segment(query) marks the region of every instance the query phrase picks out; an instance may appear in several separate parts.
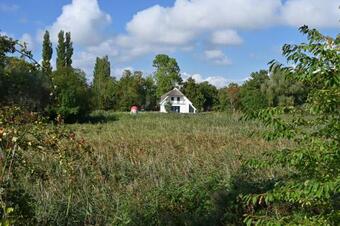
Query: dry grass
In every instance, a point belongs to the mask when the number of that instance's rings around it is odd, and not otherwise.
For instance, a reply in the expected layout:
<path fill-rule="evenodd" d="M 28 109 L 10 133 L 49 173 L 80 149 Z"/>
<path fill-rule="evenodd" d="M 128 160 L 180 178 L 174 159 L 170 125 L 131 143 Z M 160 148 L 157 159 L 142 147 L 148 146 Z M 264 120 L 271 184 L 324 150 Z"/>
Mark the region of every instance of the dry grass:
<path fill-rule="evenodd" d="M 231 176 L 240 167 L 240 158 L 247 158 L 251 156 L 255 156 L 264 151 L 273 148 L 273 144 L 268 143 L 260 137 L 259 133 L 263 128 L 257 122 L 246 122 L 238 120 L 238 116 L 219 113 L 211 113 L 195 115 L 184 115 L 149 113 L 142 113 L 136 116 L 122 113 L 110 113 L 106 112 L 104 116 L 118 119 L 99 124 L 80 124 L 66 125 L 80 136 L 85 138 L 94 148 L 97 161 L 105 178 L 101 185 L 95 185 L 110 191 L 108 199 L 116 203 L 116 210 L 106 207 L 107 199 L 100 208 L 104 211 L 115 211 L 114 215 L 120 219 L 114 218 L 113 222 L 123 222 L 122 217 L 125 213 L 120 204 L 123 202 L 127 205 L 144 205 L 146 194 L 165 187 L 174 189 L 198 181 L 204 183 L 213 175 L 218 180 L 218 184 L 227 187 Z"/>
<path fill-rule="evenodd" d="M 25 217 L 36 224 L 47 225 L 221 225 L 233 222 L 237 225 L 242 221 L 242 212 L 238 211 L 236 201 L 240 189 L 254 189 L 248 182 L 249 175 L 238 175 L 242 159 L 259 156 L 264 151 L 272 149 L 281 143 L 269 143 L 262 139 L 260 133 L 264 129 L 258 122 L 239 121 L 239 116 L 220 113 L 211 113 L 192 115 L 145 113 L 134 115 L 125 113 L 97 112 L 93 118 L 106 122 L 94 124 L 75 124 L 59 126 L 53 126 L 49 124 L 39 124 L 32 126 L 25 124 L 23 128 L 29 127 L 33 137 L 27 137 L 19 143 L 24 147 L 16 158 L 15 178 L 10 179 L 14 183 L 8 185 L 12 190 L 7 189 L 8 194 L 15 194 L 7 199 L 23 204 L 13 207 L 18 215 L 22 211 Z M 257 176 L 251 178 L 256 184 L 259 179 Z M 17 196 L 23 198 L 19 202 Z"/>
<path fill-rule="evenodd" d="M 240 163 L 238 157 L 258 154 L 272 146 L 256 135 L 262 128 L 259 124 L 239 121 L 237 116 L 232 116 L 225 114 L 177 115 L 167 115 L 152 113 L 146 113 L 135 116 L 131 116 L 127 114 L 120 114 L 117 121 L 100 124 L 78 124 L 69 126 L 79 135 L 85 138 L 95 149 L 99 157 L 115 170 L 115 166 L 121 166 L 123 163 L 131 169 L 135 175 L 134 182 L 138 186 L 142 181 L 152 187 L 162 183 L 170 178 L 190 179 L 190 175 L 198 171 L 202 173 L 219 170 L 228 174 L 237 169 Z"/>

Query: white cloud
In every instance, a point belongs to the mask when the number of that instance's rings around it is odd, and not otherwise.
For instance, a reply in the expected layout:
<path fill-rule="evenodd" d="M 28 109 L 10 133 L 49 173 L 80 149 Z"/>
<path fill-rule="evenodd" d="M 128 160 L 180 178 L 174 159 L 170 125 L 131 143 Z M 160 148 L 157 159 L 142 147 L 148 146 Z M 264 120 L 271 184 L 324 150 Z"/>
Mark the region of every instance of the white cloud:
<path fill-rule="evenodd" d="M 117 44 L 122 47 L 133 52 L 132 57 L 159 50 L 161 48 L 185 49 L 195 41 L 202 41 L 207 35 L 210 36 L 210 42 L 215 45 L 237 45 L 243 42 L 242 38 L 238 35 L 237 30 L 258 29 L 272 26 L 283 25 L 301 25 L 305 24 L 313 26 L 332 27 L 339 27 L 338 4 L 338 0 L 239 0 L 176 0 L 173 6 L 169 7 L 164 7 L 156 5 L 136 13 L 126 26 L 126 34 L 119 36 Z"/>
<path fill-rule="evenodd" d="M 110 40 L 108 40 L 103 42 L 97 46 L 90 46 L 79 52 L 75 54 L 73 62 L 73 66 L 80 68 L 85 71 L 86 74 L 90 77 L 92 76 L 94 65 L 97 57 L 102 57 L 107 55 L 109 58 L 113 58 L 117 56 L 118 56 L 119 52 L 114 43 L 114 41 Z"/>
<path fill-rule="evenodd" d="M 83 70 L 86 74 L 88 78 L 89 79 L 91 80 L 92 78 L 94 65 L 96 60 L 97 55 L 91 53 L 86 51 L 82 51 L 80 52 L 75 54 L 73 58 L 73 64 L 72 62 L 73 67 L 79 68 Z"/>
<path fill-rule="evenodd" d="M 294 26 L 299 26 L 306 25 L 314 27 L 340 27 L 339 21 L 340 17 L 339 11 L 340 1 L 338 0 L 289 0 L 283 5 L 281 15 L 282 13 L 282 23 Z"/>
<path fill-rule="evenodd" d="M 34 40 L 30 34 L 26 33 L 24 33 L 20 39 L 20 40 L 22 43 L 26 43 L 28 50 L 34 51 L 35 47 L 35 45 Z"/>
<path fill-rule="evenodd" d="M 148 8 L 135 14 L 132 20 L 127 24 L 126 29 L 128 33 L 127 36 L 140 42 L 151 44 L 176 45 L 186 45 L 193 40 L 197 38 L 204 33 L 209 33 L 221 30 L 225 33 L 221 35 L 221 32 L 214 35 L 225 43 L 227 38 L 232 44 L 241 42 L 236 32 L 229 31 L 226 35 L 224 29 L 229 28 L 254 28 L 266 26 L 271 20 L 274 24 L 275 18 L 275 13 L 281 5 L 280 0 L 240 0 L 236 1 L 232 0 L 176 0 L 173 7 L 162 7 L 158 5 Z"/>
<path fill-rule="evenodd" d="M 53 24 L 53 25 L 46 28 L 51 31 L 51 38 L 55 43 L 57 39 L 57 35 L 60 30 L 64 30 L 66 32 L 71 32 L 72 38 L 73 41 L 78 44 L 89 45 L 94 45 L 100 43 L 103 39 L 104 33 L 104 29 L 111 23 L 111 19 L 110 15 L 102 11 L 99 7 L 97 0 L 74 0 L 69 4 L 62 7 L 62 13 Z"/>
<path fill-rule="evenodd" d="M 211 41 L 213 44 L 220 45 L 238 45 L 242 43 L 243 41 L 242 39 L 235 30 L 227 29 L 229 30 L 219 30 L 212 33 Z"/>
<path fill-rule="evenodd" d="M 82 45 L 82 52 L 75 54 L 74 65 L 85 70 L 88 74 L 92 74 L 95 57 L 107 55 L 114 61 L 129 61 L 134 58 L 152 53 L 156 54 L 160 52 L 169 54 L 175 51 L 192 51 L 197 43 L 202 43 L 203 48 L 210 48 L 204 53 L 205 58 L 217 64 L 224 65 L 231 63 L 230 59 L 217 47 L 221 45 L 238 45 L 244 42 L 237 32 L 241 30 L 258 29 L 274 26 L 285 25 L 295 26 L 304 24 L 322 27 L 339 27 L 338 0 L 226 0 L 175 0 L 173 6 L 167 7 L 156 5 L 137 12 L 126 25 L 126 32 L 112 37 L 106 37 L 105 28 L 111 24 L 111 17 L 100 8 L 97 0 L 74 0 L 69 4 L 64 6 L 61 14 L 51 26 L 47 27 L 51 32 L 51 39 L 56 41 L 58 30 L 71 31 L 73 43 Z"/>
<path fill-rule="evenodd" d="M 222 88 L 228 85 L 231 81 L 225 78 L 226 77 L 218 76 L 212 76 L 204 77 L 200 74 L 194 74 L 182 73 L 182 77 L 185 82 L 189 77 L 193 78 L 196 82 L 197 83 L 207 82 L 217 87 L 218 88 Z"/>
<path fill-rule="evenodd" d="M 205 53 L 205 57 L 206 59 L 211 61 L 217 64 L 224 65 L 231 64 L 231 62 L 228 58 L 221 50 L 214 49 L 212 50 L 207 50 L 203 53 Z"/>
<path fill-rule="evenodd" d="M 182 77 L 184 81 L 187 81 L 190 77 L 194 79 L 196 82 L 197 83 L 207 82 L 215 86 L 219 89 L 227 86 L 231 83 L 243 84 L 241 83 L 243 83 L 251 77 L 249 77 L 243 78 L 239 80 L 236 80 L 228 79 L 223 76 L 211 76 L 205 77 L 200 74 L 193 74 L 185 73 L 186 72 L 182 73 Z"/>

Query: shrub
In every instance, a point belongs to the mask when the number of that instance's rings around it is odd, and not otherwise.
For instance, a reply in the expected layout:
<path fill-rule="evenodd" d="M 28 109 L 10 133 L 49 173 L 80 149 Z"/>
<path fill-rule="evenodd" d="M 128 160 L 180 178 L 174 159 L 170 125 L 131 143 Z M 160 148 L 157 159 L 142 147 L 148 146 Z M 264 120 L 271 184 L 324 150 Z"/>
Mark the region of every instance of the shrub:
<path fill-rule="evenodd" d="M 2 211 L 0 211 L 0 216 L 4 221 L 13 222 L 17 225 L 38 224 L 77 224 L 88 221 L 87 212 L 88 205 L 82 197 L 84 190 L 93 188 L 90 186 L 83 187 L 86 183 L 95 184 L 101 184 L 101 174 L 96 164 L 96 160 L 92 154 L 92 149 L 83 139 L 79 138 L 73 133 L 61 126 L 45 124 L 42 118 L 36 114 L 23 112 L 18 108 L 2 108 L 0 111 L 0 145 L 1 157 L 0 161 L 2 170 L 0 177 L 0 200 Z M 92 192 L 86 191 L 87 195 Z"/>
<path fill-rule="evenodd" d="M 293 148 L 287 148 L 266 154 L 270 161 L 261 161 L 253 160 L 248 162 L 248 166 L 257 169 L 281 167 L 287 170 L 283 177 L 276 175 L 277 181 L 272 189 L 263 193 L 254 193 L 243 196 L 244 203 L 252 208 L 251 212 L 247 214 L 244 222 L 248 225 L 285 225 L 289 224 L 300 225 L 338 225 L 340 220 L 339 200 L 340 188 L 340 142 L 339 138 L 340 130 L 340 56 L 339 52 L 340 36 L 335 39 L 321 35 L 316 29 L 311 30 L 306 25 L 299 30 L 308 36 L 309 43 L 297 45 L 284 45 L 283 52 L 288 60 L 294 62 L 295 67 L 285 67 L 273 61 L 271 66 L 273 70 L 279 68 L 300 81 L 313 87 L 308 96 L 306 108 L 298 109 L 293 107 L 279 108 L 272 108 L 263 110 L 253 116 L 260 119 L 274 130 L 266 134 L 267 139 L 290 139 L 297 145 Z M 281 117 L 285 113 L 290 113 L 292 117 Z"/>
<path fill-rule="evenodd" d="M 88 85 L 87 86 L 85 75 L 84 73 L 78 70 L 71 68 L 63 68 L 53 73 L 53 82 L 55 89 L 55 102 L 52 107 L 51 111 L 52 113 L 61 115 L 65 120 L 67 122 L 73 122 L 81 120 L 88 114 L 90 110 L 90 106 L 89 101 L 90 101 Z"/>

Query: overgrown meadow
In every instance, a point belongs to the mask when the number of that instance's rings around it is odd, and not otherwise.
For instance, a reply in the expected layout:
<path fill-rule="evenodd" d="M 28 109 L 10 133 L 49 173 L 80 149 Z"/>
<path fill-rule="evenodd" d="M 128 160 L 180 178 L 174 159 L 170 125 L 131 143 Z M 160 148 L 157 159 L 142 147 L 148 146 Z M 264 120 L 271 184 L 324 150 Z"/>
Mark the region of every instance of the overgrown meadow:
<path fill-rule="evenodd" d="M 206 82 L 196 86 L 193 79 L 183 85 L 199 100 L 205 99 L 201 109 L 208 112 L 191 115 L 163 114 L 152 112 L 143 112 L 136 115 L 107 111 L 89 111 L 99 109 L 127 110 L 132 104 L 152 101 L 157 93 L 152 79 L 143 80 L 140 72 L 133 76 L 129 72 L 117 83 L 110 78 L 111 83 L 119 86 L 106 87 L 112 96 L 100 94 L 101 86 L 87 86 L 84 74 L 70 66 L 73 49 L 70 40 L 70 33 L 66 33 L 67 42 L 63 41 L 64 33 L 60 32 L 60 44 L 58 48 L 66 45 L 69 53 L 59 58 L 56 72 L 50 72 L 51 48 L 48 32 L 45 33 L 45 58 L 42 69 L 21 59 L 5 56 L 16 51 L 33 60 L 30 54 L 18 41 L 0 35 L 0 86 L 0 117 L 0 225 L 226 225 L 340 225 L 340 124 L 340 56 L 339 51 L 340 35 L 333 39 L 303 25 L 299 30 L 307 36 L 308 43 L 283 45 L 282 51 L 291 66 L 285 66 L 274 60 L 270 62 L 269 72 L 277 73 L 269 77 L 267 71 L 252 73 L 251 78 L 240 87 L 236 84 L 221 90 L 221 94 L 217 99 L 218 91 Z M 175 60 L 165 55 L 157 55 L 155 64 L 159 73 L 158 84 L 162 76 L 162 63 L 170 61 L 176 70 L 175 77 L 179 78 L 179 69 Z M 108 57 L 96 61 L 97 73 L 110 77 Z M 125 92 L 130 85 L 142 95 L 134 95 Z M 118 101 L 119 108 L 110 107 L 113 95 Z M 52 76 L 50 81 L 42 79 L 39 73 Z M 51 83 L 58 88 L 47 95 Z M 31 90 L 40 90 L 41 95 L 31 95 Z M 124 92 L 115 93 L 110 88 L 118 88 Z M 101 104 L 91 109 L 91 101 Z M 218 109 L 225 113 L 209 112 Z M 213 103 L 221 105 L 213 109 Z M 173 79 L 172 75 L 162 79 Z M 94 97 L 92 91 L 99 92 Z M 242 113 L 237 113 L 241 105 Z M 144 90 L 137 87 L 149 87 Z"/>
<path fill-rule="evenodd" d="M 35 119 L 12 131 L 5 126 L 6 134 L 2 133 L 2 139 L 8 139 L 7 145 L 13 146 L 13 158 L 8 158 L 3 168 L 2 179 L 8 186 L 3 195 L 7 204 L 13 203 L 6 219 L 13 219 L 13 223 L 20 224 L 95 225 L 216 225 L 242 223 L 242 218 L 232 204 L 235 200 L 234 193 L 239 195 L 240 189 L 254 190 L 255 184 L 242 184 L 242 176 L 234 180 L 232 175 L 236 175 L 240 170 L 240 160 L 258 156 L 264 151 L 280 145 L 279 141 L 271 144 L 262 139 L 260 133 L 263 129 L 260 123 L 240 121 L 239 116 L 225 113 L 210 113 L 194 115 L 185 115 L 150 113 L 142 113 L 135 115 L 124 113 L 98 112 L 91 116 L 97 122 L 68 125 L 56 125 Z M 11 112 L 9 119 L 19 120 L 16 126 L 20 125 L 20 114 Z"/>

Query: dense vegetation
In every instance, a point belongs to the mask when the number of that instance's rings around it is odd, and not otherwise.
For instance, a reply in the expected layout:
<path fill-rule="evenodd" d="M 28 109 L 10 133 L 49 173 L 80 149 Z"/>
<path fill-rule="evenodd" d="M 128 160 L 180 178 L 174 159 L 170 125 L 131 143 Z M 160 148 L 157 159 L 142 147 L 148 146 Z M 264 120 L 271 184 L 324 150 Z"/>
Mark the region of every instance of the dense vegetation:
<path fill-rule="evenodd" d="M 308 43 L 297 45 L 284 45 L 283 52 L 288 60 L 295 63 L 294 67 L 290 66 L 286 67 L 273 60 L 271 67 L 287 73 L 290 77 L 310 86 L 311 90 L 307 98 L 307 105 L 302 108 L 289 107 L 283 108 L 270 108 L 256 112 L 255 117 L 261 119 L 266 125 L 270 125 L 274 129 L 266 135 L 268 139 L 290 139 L 297 145 L 292 148 L 286 147 L 267 154 L 269 161 L 252 161 L 249 165 L 253 170 L 266 168 L 273 169 L 280 167 L 288 170 L 284 175 L 274 175 L 276 182 L 274 186 L 264 193 L 255 193 L 244 197 L 248 205 L 252 206 L 253 212 L 247 215 L 246 221 L 249 226 L 253 223 L 272 225 L 282 224 L 315 225 L 338 225 L 340 221 L 339 196 L 340 188 L 340 103 L 340 35 L 335 39 L 321 35 L 317 30 L 311 30 L 305 26 L 300 28 L 301 32 L 307 35 Z M 292 118 L 288 119 L 282 118 L 283 113 L 290 113 Z"/>
<path fill-rule="evenodd" d="M 0 101 L 4 105 L 12 104 L 22 106 L 27 109 L 46 113 L 52 118 L 56 118 L 59 114 L 66 122 L 83 121 L 92 110 L 104 110 L 128 111 L 132 105 L 136 105 L 145 110 L 150 111 L 158 110 L 158 103 L 161 95 L 175 87 L 180 87 L 182 92 L 189 98 L 200 112 L 215 111 L 255 111 L 270 106 L 280 106 L 303 105 L 310 89 L 308 85 L 288 76 L 286 72 L 282 70 L 273 71 L 261 70 L 250 75 L 250 79 L 241 85 L 233 83 L 226 87 L 219 89 L 207 82 L 197 83 L 194 79 L 190 78 L 184 81 L 181 77 L 180 69 L 175 59 L 161 53 L 154 58 L 153 65 L 156 71 L 151 75 L 145 76 L 142 72 L 125 70 L 119 80 L 112 76 L 108 56 L 97 57 L 94 68 L 92 82 L 87 81 L 84 72 L 72 66 L 73 45 L 70 32 L 59 31 L 56 52 L 56 69 L 51 68 L 51 61 L 53 54 L 53 49 L 48 31 L 46 31 L 43 38 L 42 59 L 42 66 L 38 65 L 30 53 L 17 41 L 5 36 L 0 36 L 1 44 L 1 72 L 0 83 L 2 97 Z"/>
<path fill-rule="evenodd" d="M 125 71 L 121 79 L 117 80 L 110 75 L 110 63 L 107 57 L 97 57 L 95 65 L 93 82 L 89 84 L 84 73 L 72 66 L 73 47 L 70 33 L 61 31 L 58 36 L 56 70 L 51 67 L 53 51 L 48 32 L 44 35 L 42 65 L 38 64 L 24 45 L 6 36 L 0 36 L 0 168 L 0 204 L 1 224 L 32 225 L 82 225 L 86 224 L 143 225 L 261 225 L 338 225 L 340 220 L 339 200 L 340 184 L 339 172 L 340 158 L 340 72 L 339 37 L 332 39 L 304 26 L 299 30 L 307 35 L 308 43 L 283 46 L 283 54 L 294 67 L 282 65 L 273 60 L 269 69 L 252 73 L 244 84 L 230 84 L 220 90 L 208 83 L 197 83 L 191 78 L 183 82 L 180 73 L 180 69 L 175 59 L 163 54 L 156 56 L 153 64 L 156 70 L 153 75 L 145 76 L 140 72 Z M 132 115 L 113 111 L 127 111 L 134 104 L 146 110 L 157 110 L 159 95 L 178 85 L 200 111 L 224 111 L 194 115 L 186 115 L 147 113 Z M 64 124 L 63 122 L 81 122 L 84 124 Z"/>
<path fill-rule="evenodd" d="M 234 218 L 232 211 L 229 216 L 224 216 L 227 206 L 230 202 L 228 198 L 234 190 L 229 183 L 231 177 L 240 166 L 240 156 L 253 156 L 265 150 L 270 150 L 274 144 L 269 144 L 259 137 L 260 125 L 254 122 L 239 122 L 237 117 L 226 114 L 203 114 L 195 116 L 165 115 L 154 113 L 147 113 L 136 116 L 120 113 L 97 112 L 94 116 L 104 118 L 108 121 L 103 124 L 52 125 L 34 115 L 21 113 L 18 109 L 4 109 L 1 113 L 1 149 L 3 155 L 1 181 L 2 191 L 1 195 L 2 205 L 5 210 L 13 208 L 13 212 L 1 216 L 18 224 L 47 224 L 64 225 L 91 224 L 164 225 L 185 224 L 192 225 L 212 223 L 217 224 L 230 221 L 241 222 L 243 218 Z M 247 190 L 243 185 L 237 185 Z"/>

